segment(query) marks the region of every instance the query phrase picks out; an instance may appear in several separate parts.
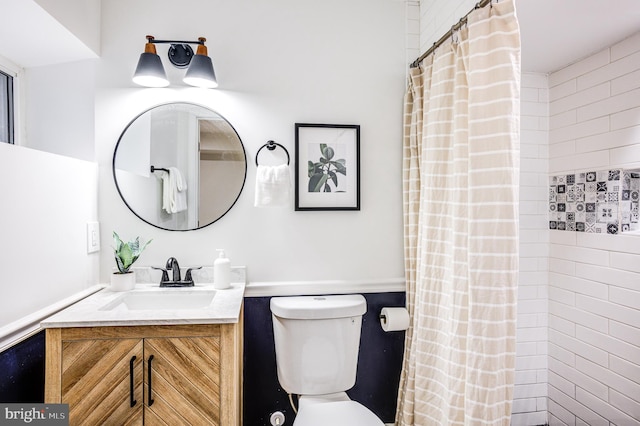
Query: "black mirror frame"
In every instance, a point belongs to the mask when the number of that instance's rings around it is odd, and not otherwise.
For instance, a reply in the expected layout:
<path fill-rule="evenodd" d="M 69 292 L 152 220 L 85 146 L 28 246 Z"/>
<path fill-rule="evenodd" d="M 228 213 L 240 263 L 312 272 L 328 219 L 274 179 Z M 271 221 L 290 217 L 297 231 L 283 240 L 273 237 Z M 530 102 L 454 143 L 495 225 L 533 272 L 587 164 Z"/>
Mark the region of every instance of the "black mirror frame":
<path fill-rule="evenodd" d="M 112 159 L 112 173 L 115 186 L 120 197 L 129 210 L 137 217 L 144 222 L 159 229 L 170 231 L 185 232 L 198 230 L 209 226 L 218 221 L 223 217 L 234 207 L 243 191 L 246 182 L 248 165 L 246 151 L 243 142 L 234 126 L 223 116 L 217 112 L 206 106 L 189 102 L 171 102 L 156 105 L 145 110 L 134 117 L 125 127 L 121 133 L 115 146 Z M 162 227 L 150 222 L 142 217 L 134 211 L 125 198 L 116 179 L 116 170 L 115 166 L 117 150 L 124 135 L 131 125 L 140 117 L 146 113 L 163 106 L 174 105 L 177 104 L 183 104 L 203 108 L 213 112 L 225 120 L 227 124 L 231 127 L 238 138 L 241 146 L 245 164 L 243 181 L 236 197 L 227 210 L 216 219 L 206 224 L 196 228 L 182 229 L 171 229 Z"/>

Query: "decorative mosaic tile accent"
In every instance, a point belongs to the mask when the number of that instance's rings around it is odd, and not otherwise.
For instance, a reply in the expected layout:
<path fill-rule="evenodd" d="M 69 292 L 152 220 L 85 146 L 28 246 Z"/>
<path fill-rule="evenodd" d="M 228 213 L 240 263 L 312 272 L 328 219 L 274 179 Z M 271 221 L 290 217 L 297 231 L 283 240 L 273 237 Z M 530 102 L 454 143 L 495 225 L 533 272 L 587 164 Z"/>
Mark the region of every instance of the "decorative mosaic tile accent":
<path fill-rule="evenodd" d="M 636 171 L 630 171 L 618 169 L 601 171 L 592 171 L 565 175 L 551 176 L 549 180 L 549 229 L 563 230 L 580 232 L 617 234 L 621 232 L 640 229 L 639 213 L 640 191 L 640 173 Z"/>
<path fill-rule="evenodd" d="M 623 170 L 622 181 L 619 204 L 620 226 L 621 232 L 630 231 L 628 230 L 634 231 L 640 229 L 639 213 L 640 191 L 640 173 L 633 171 L 629 171 Z"/>

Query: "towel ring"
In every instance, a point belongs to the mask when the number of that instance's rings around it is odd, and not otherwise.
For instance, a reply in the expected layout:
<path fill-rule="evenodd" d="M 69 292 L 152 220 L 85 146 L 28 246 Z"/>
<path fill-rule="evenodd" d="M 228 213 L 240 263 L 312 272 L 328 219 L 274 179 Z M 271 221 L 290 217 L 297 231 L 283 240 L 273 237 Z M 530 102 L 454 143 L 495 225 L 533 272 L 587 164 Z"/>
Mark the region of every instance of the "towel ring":
<path fill-rule="evenodd" d="M 258 161 L 258 157 L 261 150 L 266 147 L 268 150 L 272 151 L 276 149 L 276 147 L 278 147 L 282 148 L 285 152 L 287 156 L 287 165 L 291 164 L 290 163 L 290 157 L 289 153 L 286 148 L 282 145 L 273 141 L 274 140 L 270 140 L 260 148 L 256 154 L 256 158 L 255 162 L 257 167 L 259 165 Z"/>

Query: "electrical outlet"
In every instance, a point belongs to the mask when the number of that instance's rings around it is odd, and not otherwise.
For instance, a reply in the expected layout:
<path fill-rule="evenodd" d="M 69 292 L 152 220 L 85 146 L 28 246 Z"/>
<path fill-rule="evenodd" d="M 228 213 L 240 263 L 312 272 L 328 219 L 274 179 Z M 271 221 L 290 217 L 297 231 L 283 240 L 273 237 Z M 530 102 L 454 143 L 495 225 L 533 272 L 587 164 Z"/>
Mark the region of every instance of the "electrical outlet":
<path fill-rule="evenodd" d="M 91 253 L 96 252 L 100 250 L 100 241 L 99 222 L 87 222 L 87 253 Z"/>

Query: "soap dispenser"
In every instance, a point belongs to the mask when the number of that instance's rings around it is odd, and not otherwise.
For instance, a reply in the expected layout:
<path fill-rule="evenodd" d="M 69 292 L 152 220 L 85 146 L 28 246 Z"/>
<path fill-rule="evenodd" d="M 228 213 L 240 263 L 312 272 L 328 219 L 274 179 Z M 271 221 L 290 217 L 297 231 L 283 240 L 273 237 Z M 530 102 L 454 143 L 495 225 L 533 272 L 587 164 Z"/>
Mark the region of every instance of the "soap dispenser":
<path fill-rule="evenodd" d="M 231 273 L 230 260 L 225 256 L 225 252 L 221 249 L 216 249 L 219 253 L 218 257 L 214 263 L 214 289 L 226 289 L 230 287 L 231 277 Z"/>

